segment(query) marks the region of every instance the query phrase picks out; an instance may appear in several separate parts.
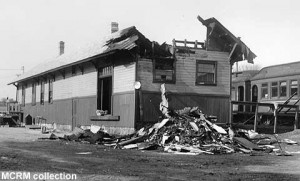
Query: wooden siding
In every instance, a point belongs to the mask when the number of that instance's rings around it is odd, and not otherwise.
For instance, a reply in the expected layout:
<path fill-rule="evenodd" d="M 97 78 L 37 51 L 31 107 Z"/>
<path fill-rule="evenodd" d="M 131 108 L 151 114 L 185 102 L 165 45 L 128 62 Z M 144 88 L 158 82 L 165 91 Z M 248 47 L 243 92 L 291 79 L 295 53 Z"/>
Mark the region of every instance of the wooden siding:
<path fill-rule="evenodd" d="M 228 58 L 228 53 L 224 52 L 216 52 L 201 50 L 195 50 L 195 54 L 176 54 L 176 84 L 166 84 L 167 91 L 185 93 L 213 94 L 220 95 L 230 95 L 230 64 Z M 213 86 L 195 85 L 196 79 L 196 60 L 217 61 L 217 85 Z M 160 87 L 160 83 L 153 83 L 153 65 L 151 60 L 147 59 L 141 59 L 138 63 L 137 80 L 141 81 L 142 86 L 142 90 L 149 91 L 159 91 Z"/>
<path fill-rule="evenodd" d="M 53 83 L 53 99 L 55 100 L 66 99 L 74 97 L 79 97 L 96 95 L 97 89 L 97 71 L 89 73 L 86 74 L 73 76 L 65 79 L 58 80 L 54 82 Z M 47 85 L 47 89 L 46 90 L 48 96 L 48 85 L 47 83 Z M 48 99 L 48 97 L 47 96 L 47 101 Z"/>
<path fill-rule="evenodd" d="M 95 114 L 96 102 L 96 97 L 94 96 L 92 97 L 85 97 L 77 98 L 77 100 L 76 111 L 72 110 L 74 108 L 73 103 L 73 99 L 56 100 L 51 104 L 49 104 L 47 100 L 43 105 L 38 104 L 34 106 L 30 104 L 26 104 L 24 111 L 27 114 L 25 115 L 29 114 L 34 118 L 38 117 L 36 116 L 41 116 L 47 119 L 47 123 L 49 124 L 54 123 L 62 125 L 72 125 L 73 112 L 77 112 L 76 113 L 75 125 L 90 125 L 91 123 L 89 119 L 91 115 Z"/>
<path fill-rule="evenodd" d="M 135 62 L 131 62 L 130 64 L 116 66 L 114 67 L 113 80 L 113 93 L 118 93 L 122 92 L 133 91 L 134 89 L 135 76 L 136 66 Z"/>
<path fill-rule="evenodd" d="M 218 117 L 218 123 L 227 123 L 229 120 L 229 113 L 230 115 L 229 106 L 229 97 L 225 96 L 206 95 L 183 93 L 175 93 L 170 95 L 169 104 L 170 109 L 182 109 L 187 106 L 189 107 L 196 106 L 206 114 L 209 115 L 214 115 Z M 142 98 L 144 107 L 143 112 L 143 121 L 144 123 L 151 122 L 157 122 L 161 113 L 159 110 L 159 105 L 161 101 L 161 97 L 160 93 L 156 92 L 142 92 Z M 136 125 L 141 125 L 142 123 L 138 121 Z"/>
<path fill-rule="evenodd" d="M 41 116 L 47 119 L 47 123 L 56 123 L 60 125 L 92 125 L 90 124 L 108 127 L 130 128 L 134 128 L 134 92 L 126 92 L 128 93 L 117 94 L 113 95 L 113 108 L 114 112 L 113 115 L 120 116 L 120 121 L 91 121 L 90 116 L 96 116 L 96 96 L 84 97 L 66 99 L 58 100 L 54 100 L 52 105 L 47 102 L 43 105 L 38 104 L 34 106 L 30 104 L 26 104 L 24 111 L 25 111 L 26 115 L 30 114 L 34 118 Z"/>

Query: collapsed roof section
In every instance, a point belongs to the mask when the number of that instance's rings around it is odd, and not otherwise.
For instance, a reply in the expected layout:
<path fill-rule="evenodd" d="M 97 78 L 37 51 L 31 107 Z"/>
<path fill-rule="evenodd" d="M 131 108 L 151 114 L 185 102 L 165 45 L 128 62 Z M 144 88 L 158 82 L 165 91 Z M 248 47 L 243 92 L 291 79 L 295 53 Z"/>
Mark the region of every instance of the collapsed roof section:
<path fill-rule="evenodd" d="M 63 69 L 70 66 L 80 64 L 97 59 L 97 61 L 101 61 L 101 57 L 105 57 L 117 52 L 124 51 L 128 51 L 138 53 L 140 56 L 145 57 L 149 56 L 154 57 L 171 57 L 172 55 L 169 50 L 168 46 L 165 44 L 160 45 L 157 43 L 150 41 L 133 26 L 114 33 L 106 37 L 105 37 L 103 41 L 96 41 L 93 43 L 76 51 L 63 54 L 44 63 L 40 64 L 29 71 L 23 74 L 8 84 L 13 84 L 49 74 Z"/>
<path fill-rule="evenodd" d="M 198 20 L 205 26 L 207 27 L 206 48 L 209 51 L 221 51 L 230 52 L 230 60 L 232 64 L 239 61 L 246 60 L 250 63 L 253 63 L 253 59 L 257 56 L 246 46 L 246 44 L 240 40 L 240 38 L 235 37 L 232 33 L 223 26 L 219 21 L 214 18 L 210 18 L 206 20 L 202 19 L 199 15 Z"/>

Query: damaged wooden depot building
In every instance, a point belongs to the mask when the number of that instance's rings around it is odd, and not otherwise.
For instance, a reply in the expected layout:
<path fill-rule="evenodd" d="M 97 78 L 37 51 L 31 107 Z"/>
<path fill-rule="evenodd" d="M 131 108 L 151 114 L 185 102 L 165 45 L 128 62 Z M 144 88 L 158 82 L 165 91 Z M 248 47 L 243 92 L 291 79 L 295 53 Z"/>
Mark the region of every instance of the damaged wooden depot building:
<path fill-rule="evenodd" d="M 256 56 L 240 39 L 236 37 L 214 18 L 204 20 L 198 15 L 198 20 L 208 29 L 205 43 L 195 41 L 173 40 L 173 45 L 164 44 L 160 45 L 148 39 L 134 27 L 131 27 L 118 31 L 116 23 L 112 23 L 113 27 L 112 34 L 107 37 L 105 41 L 96 41 L 92 44 L 75 52 L 64 52 L 64 42 L 60 42 L 60 56 L 36 67 L 20 76 L 15 81 L 8 83 L 17 86 L 17 101 L 22 107 L 23 117 L 19 122 L 23 124 L 39 124 L 37 118 L 44 118 L 47 124 L 63 128 L 72 129 L 79 125 L 94 125 L 105 126 L 109 133 L 122 134 L 127 134 L 148 123 L 157 122 L 161 113 L 158 108 L 161 100 L 160 85 L 164 82 L 168 92 L 169 106 L 173 109 L 181 109 L 186 106 L 197 106 L 206 114 L 218 116 L 218 122 L 229 123 L 230 115 L 230 101 L 231 67 L 234 62 L 246 60 L 251 63 Z M 96 115 L 96 110 L 100 110 Z"/>

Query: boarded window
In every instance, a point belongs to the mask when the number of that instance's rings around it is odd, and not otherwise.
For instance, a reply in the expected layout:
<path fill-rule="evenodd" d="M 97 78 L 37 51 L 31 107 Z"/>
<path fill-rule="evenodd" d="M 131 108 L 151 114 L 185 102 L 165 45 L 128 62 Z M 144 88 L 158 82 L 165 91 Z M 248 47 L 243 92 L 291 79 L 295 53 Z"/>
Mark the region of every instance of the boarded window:
<path fill-rule="evenodd" d="M 217 62 L 215 61 L 209 61 L 197 60 L 196 67 L 196 84 L 199 85 L 216 85 L 216 80 L 217 66 Z"/>
<path fill-rule="evenodd" d="M 154 82 L 172 83 L 175 83 L 175 72 L 174 59 L 162 58 L 158 59 L 155 59 L 154 62 L 154 69 L 153 74 L 154 78 Z"/>
<path fill-rule="evenodd" d="M 291 83 L 290 87 L 291 93 L 292 96 L 295 92 L 296 94 L 295 95 L 299 94 L 298 93 L 298 81 L 296 80 L 292 80 Z"/>
<path fill-rule="evenodd" d="M 32 83 L 32 105 L 36 105 L 36 84 L 34 83 Z"/>
<path fill-rule="evenodd" d="M 48 97 L 48 101 L 49 103 L 53 103 L 53 79 L 50 79 L 49 82 L 49 88 Z"/>
<path fill-rule="evenodd" d="M 42 104 L 43 106 L 44 102 L 44 96 L 45 86 L 45 82 L 43 81 L 41 81 L 41 85 L 40 98 L 40 104 Z"/>
<path fill-rule="evenodd" d="M 268 96 L 268 83 L 263 83 L 261 87 L 261 98 L 266 98 L 267 100 Z"/>
<path fill-rule="evenodd" d="M 282 81 L 284 82 L 280 82 L 280 97 L 286 97 L 287 93 L 286 94 L 287 90 L 287 86 L 286 88 L 287 84 L 286 81 Z"/>
<path fill-rule="evenodd" d="M 272 82 L 271 85 L 271 97 L 278 97 L 278 82 Z"/>

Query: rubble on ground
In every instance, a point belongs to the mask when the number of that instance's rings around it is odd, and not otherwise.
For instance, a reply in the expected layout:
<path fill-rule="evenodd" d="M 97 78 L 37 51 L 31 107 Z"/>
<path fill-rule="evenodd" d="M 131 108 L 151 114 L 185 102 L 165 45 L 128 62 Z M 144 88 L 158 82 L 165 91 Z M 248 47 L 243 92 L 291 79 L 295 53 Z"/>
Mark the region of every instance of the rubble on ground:
<path fill-rule="evenodd" d="M 100 144 L 113 147 L 119 149 L 155 150 L 160 149 L 170 153 L 179 154 L 195 155 L 200 154 L 226 154 L 238 152 L 252 155 L 263 154 L 273 153 L 277 155 L 289 155 L 281 149 L 275 148 L 275 144 L 285 143 L 286 144 L 298 144 L 290 139 L 284 139 L 279 142 L 276 138 L 257 133 L 252 130 L 237 129 L 235 130 L 229 127 L 225 129 L 212 122 L 217 118 L 212 116 L 208 116 L 201 112 L 198 107 L 187 107 L 182 110 L 168 112 L 169 116 L 161 121 L 151 126 L 141 128 L 140 130 L 133 134 L 122 136 L 111 136 L 102 129 L 92 131 L 89 129 L 84 130 L 80 128 L 75 128 L 73 132 L 65 135 L 61 134 L 53 133 L 50 135 L 50 139 L 60 139 L 68 141 L 76 141 L 93 144 Z"/>
<path fill-rule="evenodd" d="M 162 101 L 160 105 L 160 111 L 164 114 L 164 119 L 157 123 L 147 127 L 142 128 L 133 134 L 122 136 L 112 136 L 99 127 L 97 131 L 93 128 L 84 130 L 76 127 L 72 133 L 65 135 L 61 135 L 54 133 L 50 134 L 50 139 L 61 139 L 69 141 L 78 141 L 93 144 L 101 144 L 119 149 L 155 150 L 160 149 L 170 153 L 179 154 L 195 155 L 202 154 L 228 154 L 238 152 L 253 155 L 257 155 L 273 153 L 276 155 L 290 156 L 291 154 L 285 151 L 281 148 L 280 143 L 289 144 L 296 144 L 298 143 L 288 139 L 286 139 L 279 141 L 275 135 L 272 137 L 257 133 L 252 130 L 234 129 L 229 126 L 226 129 L 214 123 L 217 118 L 214 116 L 207 116 L 197 107 L 185 107 L 184 109 L 175 111 L 169 109 L 168 101 L 165 95 L 165 88 L 163 83 L 161 86 L 161 93 Z M 276 142 L 278 145 L 279 149 L 274 146 Z"/>

